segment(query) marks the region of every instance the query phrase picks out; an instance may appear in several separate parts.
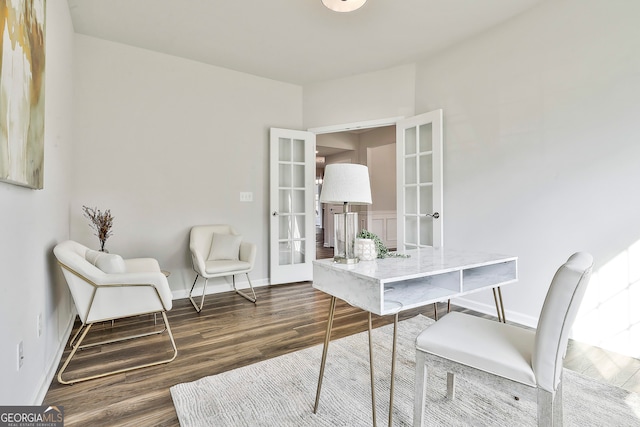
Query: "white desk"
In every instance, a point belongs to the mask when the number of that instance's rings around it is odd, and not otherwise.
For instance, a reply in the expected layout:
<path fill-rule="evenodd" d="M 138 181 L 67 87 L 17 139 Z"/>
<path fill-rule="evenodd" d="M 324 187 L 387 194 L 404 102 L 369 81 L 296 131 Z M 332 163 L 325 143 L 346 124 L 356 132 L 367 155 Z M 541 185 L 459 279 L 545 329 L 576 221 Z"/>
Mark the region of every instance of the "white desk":
<path fill-rule="evenodd" d="M 376 423 L 371 337 L 371 313 L 379 315 L 395 315 L 394 324 L 393 352 L 392 356 L 389 425 L 392 425 L 392 416 L 396 336 L 398 312 L 418 307 L 488 289 L 494 289 L 494 299 L 496 288 L 517 281 L 517 257 L 457 250 L 446 248 L 433 248 L 429 247 L 408 251 L 410 258 L 390 258 L 365 261 L 349 265 L 336 263 L 331 259 L 313 261 L 313 287 L 332 296 L 326 332 L 314 412 L 317 411 L 336 302 L 338 298 L 369 312 L 369 342 L 372 391 L 373 421 L 374 427 Z M 504 312 L 501 299 L 495 299 L 499 319 L 504 320 Z"/>

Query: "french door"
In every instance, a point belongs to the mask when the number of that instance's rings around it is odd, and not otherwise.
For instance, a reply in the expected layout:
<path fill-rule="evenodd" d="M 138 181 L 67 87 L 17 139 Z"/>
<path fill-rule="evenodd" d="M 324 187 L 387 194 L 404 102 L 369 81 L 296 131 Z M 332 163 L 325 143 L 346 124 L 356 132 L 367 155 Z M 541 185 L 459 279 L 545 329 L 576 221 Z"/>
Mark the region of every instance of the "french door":
<path fill-rule="evenodd" d="M 442 149 L 443 142 L 442 121 L 442 110 L 436 110 L 431 112 L 398 121 L 396 125 L 397 199 L 397 208 L 398 250 L 412 249 L 429 246 L 441 247 L 443 243 L 443 172 Z"/>
<path fill-rule="evenodd" d="M 270 284 L 277 284 L 312 280 L 313 271 L 312 262 L 315 258 L 315 222 L 314 199 L 315 171 L 315 133 L 285 129 L 271 128 L 270 133 Z"/>

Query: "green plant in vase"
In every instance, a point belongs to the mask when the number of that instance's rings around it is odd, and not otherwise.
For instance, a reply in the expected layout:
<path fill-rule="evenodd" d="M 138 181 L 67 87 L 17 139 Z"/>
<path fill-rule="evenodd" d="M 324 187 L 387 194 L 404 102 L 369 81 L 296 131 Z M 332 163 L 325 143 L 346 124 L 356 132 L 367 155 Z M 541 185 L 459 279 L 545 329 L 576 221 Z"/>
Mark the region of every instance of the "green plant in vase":
<path fill-rule="evenodd" d="M 377 258 L 386 258 L 390 257 L 407 258 L 411 256 L 407 254 L 402 254 L 395 252 L 391 252 L 384 244 L 380 238 L 376 234 L 364 229 L 358 233 L 357 238 L 373 240 L 375 245 L 377 254 Z"/>

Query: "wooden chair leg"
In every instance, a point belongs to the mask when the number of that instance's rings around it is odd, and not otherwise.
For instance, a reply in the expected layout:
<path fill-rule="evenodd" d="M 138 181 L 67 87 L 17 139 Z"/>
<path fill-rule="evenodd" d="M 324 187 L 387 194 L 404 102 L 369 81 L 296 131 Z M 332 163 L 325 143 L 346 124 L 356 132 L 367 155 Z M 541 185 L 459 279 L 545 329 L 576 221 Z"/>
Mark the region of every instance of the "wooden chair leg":
<path fill-rule="evenodd" d="M 424 422 L 423 417 L 425 402 L 425 392 L 428 378 L 427 375 L 426 358 L 425 353 L 418 350 L 416 353 L 415 386 L 414 397 L 414 403 L 413 426 L 416 427 L 422 427 Z"/>
<path fill-rule="evenodd" d="M 452 400 L 455 399 L 455 374 L 451 372 L 447 372 L 447 398 Z"/>
<path fill-rule="evenodd" d="M 538 387 L 537 394 L 537 421 L 539 427 L 552 427 L 557 425 L 559 426 L 562 424 L 554 424 L 554 397 L 552 393 L 542 389 Z"/>

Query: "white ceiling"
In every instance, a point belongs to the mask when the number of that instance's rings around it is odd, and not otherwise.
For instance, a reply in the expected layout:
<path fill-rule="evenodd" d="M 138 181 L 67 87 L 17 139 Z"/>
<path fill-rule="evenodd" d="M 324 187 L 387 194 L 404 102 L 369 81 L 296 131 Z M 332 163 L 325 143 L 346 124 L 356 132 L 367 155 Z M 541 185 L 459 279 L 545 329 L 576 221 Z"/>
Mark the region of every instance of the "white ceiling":
<path fill-rule="evenodd" d="M 416 61 L 501 23 L 530 8 L 543 0 L 369 0 L 361 9 L 348 14 L 329 11 L 317 0 L 68 0 L 75 32 L 290 83 L 305 84 L 383 69 Z"/>

